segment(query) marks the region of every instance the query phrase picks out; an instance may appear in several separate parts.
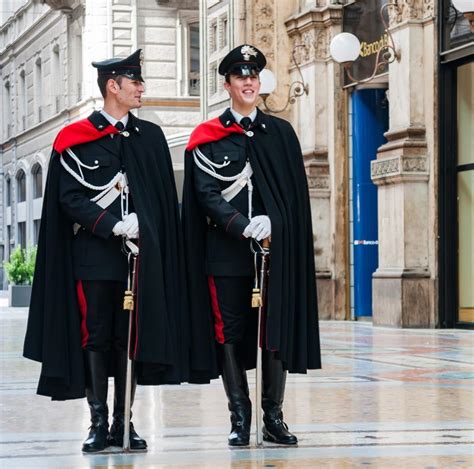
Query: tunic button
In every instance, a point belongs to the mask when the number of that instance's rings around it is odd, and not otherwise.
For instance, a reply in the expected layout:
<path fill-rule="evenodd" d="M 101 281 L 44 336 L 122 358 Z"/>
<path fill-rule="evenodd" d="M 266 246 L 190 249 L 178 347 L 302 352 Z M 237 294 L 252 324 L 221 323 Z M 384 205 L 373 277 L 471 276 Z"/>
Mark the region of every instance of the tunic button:
<path fill-rule="evenodd" d="M 228 156 L 224 156 L 224 160 L 228 160 L 230 158 Z"/>
<path fill-rule="evenodd" d="M 128 131 L 125 131 L 120 134 L 123 135 L 125 137 L 129 137 L 129 135 L 130 135 Z"/>
<path fill-rule="evenodd" d="M 247 131 L 246 134 L 248 137 L 252 137 L 254 134 L 254 132 L 252 131 Z"/>
<path fill-rule="evenodd" d="M 95 165 L 98 165 L 99 163 L 98 159 L 97 161 L 96 159 L 94 162 Z"/>

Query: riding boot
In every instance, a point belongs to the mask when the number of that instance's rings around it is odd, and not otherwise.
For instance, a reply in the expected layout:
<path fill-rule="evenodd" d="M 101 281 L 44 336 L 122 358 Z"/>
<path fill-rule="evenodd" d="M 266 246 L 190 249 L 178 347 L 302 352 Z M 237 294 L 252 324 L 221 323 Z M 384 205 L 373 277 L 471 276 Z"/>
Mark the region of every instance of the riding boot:
<path fill-rule="evenodd" d="M 105 449 L 108 445 L 108 412 L 107 401 L 108 379 L 108 359 L 109 357 L 107 353 L 84 350 L 84 357 L 86 377 L 86 396 L 91 414 L 91 423 L 89 434 L 82 447 L 82 451 L 87 452 L 96 452 Z"/>
<path fill-rule="evenodd" d="M 286 445 L 293 445 L 297 444 L 297 440 L 296 436 L 290 433 L 286 424 L 283 420 L 283 415 L 282 408 L 284 397 L 286 378 L 287 372 L 283 370 L 282 362 L 275 358 L 275 353 L 264 349 L 262 353 L 262 408 L 264 412 L 263 440 Z"/>
<path fill-rule="evenodd" d="M 115 388 L 114 395 L 114 403 L 113 422 L 110 429 L 109 445 L 113 446 L 118 446 L 123 447 L 125 403 L 126 378 L 128 357 L 126 350 L 115 350 L 115 361 L 114 384 Z M 130 439 L 130 450 L 145 450 L 147 447 L 147 442 L 138 436 L 131 421 L 129 433 Z M 134 372 L 134 368 L 132 365 L 131 396 L 130 408 L 133 405 L 136 387 L 136 376 Z M 130 419 L 132 416 L 132 412 L 130 412 Z"/>
<path fill-rule="evenodd" d="M 228 400 L 228 407 L 231 414 L 231 431 L 228 438 L 228 444 L 231 446 L 245 446 L 249 444 L 251 419 L 251 402 L 249 396 L 249 390 L 247 381 L 246 370 L 238 358 L 235 344 L 224 344 L 220 347 L 219 354 L 222 372 L 222 379 Z"/>

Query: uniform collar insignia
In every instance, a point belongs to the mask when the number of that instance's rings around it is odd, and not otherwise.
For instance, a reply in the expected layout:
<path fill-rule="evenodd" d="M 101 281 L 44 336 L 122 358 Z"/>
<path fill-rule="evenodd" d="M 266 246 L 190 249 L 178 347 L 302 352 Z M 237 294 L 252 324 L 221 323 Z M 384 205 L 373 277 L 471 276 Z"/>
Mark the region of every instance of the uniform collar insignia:
<path fill-rule="evenodd" d="M 234 117 L 232 113 L 228 107 L 226 110 L 219 118 L 223 127 L 227 128 L 231 126 L 236 122 Z"/>

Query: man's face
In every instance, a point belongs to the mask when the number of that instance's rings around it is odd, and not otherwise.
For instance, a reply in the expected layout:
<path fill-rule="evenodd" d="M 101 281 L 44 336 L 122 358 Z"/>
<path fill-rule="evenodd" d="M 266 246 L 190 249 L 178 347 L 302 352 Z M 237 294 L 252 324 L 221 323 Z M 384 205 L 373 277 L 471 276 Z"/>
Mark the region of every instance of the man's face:
<path fill-rule="evenodd" d="M 239 108 L 254 108 L 257 102 L 261 85 L 260 80 L 258 75 L 251 76 L 235 75 L 230 75 L 229 83 L 225 82 L 224 87 L 228 92 L 232 100 L 233 106 Z"/>
<path fill-rule="evenodd" d="M 111 91 L 113 94 L 118 105 L 129 110 L 139 108 L 142 106 L 141 97 L 145 90 L 143 82 L 125 77 L 121 77 L 119 81 L 113 81 Z"/>

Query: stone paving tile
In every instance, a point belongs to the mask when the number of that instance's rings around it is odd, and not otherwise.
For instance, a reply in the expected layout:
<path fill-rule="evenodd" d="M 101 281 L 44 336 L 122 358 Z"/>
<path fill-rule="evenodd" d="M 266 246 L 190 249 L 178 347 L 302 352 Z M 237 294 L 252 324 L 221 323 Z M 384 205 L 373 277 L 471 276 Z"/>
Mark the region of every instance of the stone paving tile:
<path fill-rule="evenodd" d="M 138 388 L 134 412 L 135 427 L 149 442 L 149 453 L 124 455 L 116 450 L 94 455 L 81 455 L 80 448 L 88 426 L 88 410 L 84 400 L 54 403 L 35 394 L 40 365 L 21 358 L 21 351 L 27 310 L 0 306 L 1 335 L 0 342 L 0 468 L 9 468 L 224 468 L 243 469 L 272 467 L 279 468 L 439 468 L 474 467 L 473 445 L 474 441 L 473 336 L 471 331 L 421 330 L 402 330 L 374 327 L 367 323 L 321 321 L 323 369 L 303 375 L 289 375 L 284 411 L 287 422 L 300 439 L 298 448 L 285 448 L 267 444 L 264 448 L 230 449 L 226 443 L 229 421 L 224 392 L 219 381 L 203 386 L 188 385 Z M 250 393 L 254 393 L 254 373 L 249 373 Z"/>

